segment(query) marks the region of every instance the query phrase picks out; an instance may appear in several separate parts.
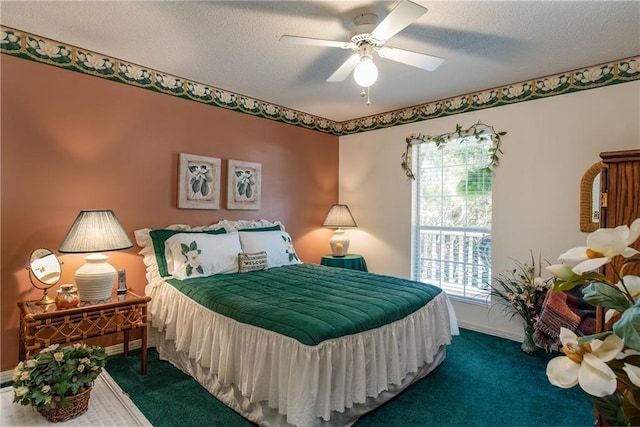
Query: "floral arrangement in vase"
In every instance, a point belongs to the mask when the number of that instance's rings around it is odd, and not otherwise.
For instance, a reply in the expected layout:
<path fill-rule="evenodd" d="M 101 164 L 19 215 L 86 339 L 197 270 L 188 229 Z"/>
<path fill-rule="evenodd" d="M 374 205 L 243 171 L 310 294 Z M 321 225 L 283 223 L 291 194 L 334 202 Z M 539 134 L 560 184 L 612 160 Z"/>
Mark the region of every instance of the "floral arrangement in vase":
<path fill-rule="evenodd" d="M 540 259 L 537 265 L 532 253 L 530 263 L 523 263 L 516 261 L 516 268 L 493 279 L 490 291 L 490 295 L 497 298 L 498 302 L 502 305 L 504 310 L 510 313 L 512 317 L 520 316 L 524 324 L 524 337 L 521 349 L 526 353 L 533 354 L 538 350 L 534 340 L 534 327 L 539 317 L 546 294 L 551 287 L 553 281 L 552 277 L 545 279 L 541 278 L 542 270 Z"/>
<path fill-rule="evenodd" d="M 630 246 L 640 237 L 640 217 L 629 226 L 625 225 L 614 228 L 603 228 L 590 233 L 587 239 L 587 245 L 570 249 L 558 258 L 563 263 L 548 266 L 547 270 L 556 277 L 553 292 L 570 290 L 578 286 L 585 286 L 582 290 L 585 301 L 593 306 L 606 308 L 605 323 L 613 323 L 611 329 L 592 335 L 579 337 L 570 330 L 562 328 L 560 332 L 561 350 L 566 355 L 554 358 L 547 364 L 547 377 L 553 385 L 563 388 L 570 388 L 578 385 L 591 396 L 592 402 L 601 417 L 610 425 L 640 425 L 640 276 L 629 274 L 628 270 L 640 266 L 640 252 Z M 609 263 L 617 280 L 612 281 L 604 275 L 594 271 Z"/>
<path fill-rule="evenodd" d="M 107 357 L 105 350 L 101 347 L 95 346 L 89 346 L 83 343 L 77 343 L 72 345 L 61 347 L 57 343 L 43 349 L 28 360 L 19 362 L 13 372 L 14 403 L 19 403 L 23 405 L 31 405 L 40 411 L 50 411 L 60 407 L 65 407 L 70 405 L 68 398 L 79 393 L 84 389 L 92 386 L 94 381 L 102 371 L 105 365 Z"/>

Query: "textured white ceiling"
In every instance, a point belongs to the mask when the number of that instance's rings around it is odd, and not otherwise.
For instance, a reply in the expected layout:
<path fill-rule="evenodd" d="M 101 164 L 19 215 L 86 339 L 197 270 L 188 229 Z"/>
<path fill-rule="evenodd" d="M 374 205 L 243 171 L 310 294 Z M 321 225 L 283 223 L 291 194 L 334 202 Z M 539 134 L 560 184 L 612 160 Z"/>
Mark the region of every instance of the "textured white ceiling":
<path fill-rule="evenodd" d="M 279 38 L 285 34 L 346 41 L 348 32 L 353 28 L 352 18 L 360 13 L 373 12 L 383 19 L 397 1 L 115 1 L 18 2 L 3 0 L 0 4 L 1 24 L 196 81 L 336 121 L 343 121 L 597 64 L 640 54 L 640 1 L 508 1 L 415 1 L 429 9 L 428 13 L 391 39 L 387 45 L 443 57 L 446 61 L 435 71 L 429 72 L 376 57 L 380 77 L 371 90 L 371 105 L 367 106 L 351 76 L 341 83 L 326 83 L 327 79 L 352 52 L 334 48 L 293 45 L 279 42 Z"/>

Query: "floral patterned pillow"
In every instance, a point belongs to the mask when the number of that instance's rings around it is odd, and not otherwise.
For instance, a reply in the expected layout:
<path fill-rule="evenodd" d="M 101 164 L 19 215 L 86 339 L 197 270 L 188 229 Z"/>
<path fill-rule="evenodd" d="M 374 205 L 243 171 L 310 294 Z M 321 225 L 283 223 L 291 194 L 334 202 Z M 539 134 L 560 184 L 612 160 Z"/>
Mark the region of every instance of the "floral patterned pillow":
<path fill-rule="evenodd" d="M 255 253 L 265 251 L 267 254 L 267 267 L 270 268 L 301 263 L 294 249 L 290 235 L 286 232 L 282 230 L 278 231 L 259 231 L 247 232 L 242 230 L 238 232 L 243 251 L 241 252 L 250 253 Z"/>
<path fill-rule="evenodd" d="M 190 278 L 238 272 L 238 253 L 242 252 L 237 232 L 214 235 L 199 233 L 182 233 L 174 235 L 165 241 L 165 246 L 172 259 L 173 271 L 169 272 L 176 278 L 182 280 Z"/>

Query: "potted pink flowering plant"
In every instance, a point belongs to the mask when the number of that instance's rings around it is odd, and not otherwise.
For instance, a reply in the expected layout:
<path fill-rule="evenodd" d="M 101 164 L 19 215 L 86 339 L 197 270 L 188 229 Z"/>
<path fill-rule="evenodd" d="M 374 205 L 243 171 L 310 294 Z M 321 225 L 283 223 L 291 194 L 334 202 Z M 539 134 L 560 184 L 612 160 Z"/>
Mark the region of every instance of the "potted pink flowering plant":
<path fill-rule="evenodd" d="M 505 274 L 501 274 L 494 278 L 491 285 L 490 295 L 496 298 L 498 302 L 506 312 L 510 313 L 512 317 L 518 316 L 523 320 L 524 336 L 521 348 L 523 352 L 530 354 L 536 353 L 537 347 L 534 338 L 534 326 L 538 320 L 547 291 L 550 289 L 553 278 L 542 279 L 541 261 L 539 258 L 537 266 L 532 253 L 530 263 L 516 262 L 516 267 Z"/>
<path fill-rule="evenodd" d="M 584 286 L 582 292 L 586 303 L 606 309 L 605 320 L 609 323 L 613 322 L 611 329 L 589 336 L 579 337 L 568 329 L 560 329 L 563 356 L 552 359 L 547 366 L 547 377 L 553 385 L 563 388 L 568 388 L 578 385 L 591 396 L 592 402 L 598 413 L 609 425 L 640 425 L 640 277 L 629 272 L 634 268 L 637 272 L 640 261 L 640 252 L 631 246 L 640 236 L 640 217 L 629 226 L 625 225 L 614 228 L 602 228 L 588 235 L 587 245 L 570 249 L 559 257 L 561 264 L 552 265 L 546 268 L 556 277 L 553 291 L 558 292 L 572 289 L 578 286 Z M 606 264 L 610 264 L 617 280 L 613 281 L 595 271 Z"/>

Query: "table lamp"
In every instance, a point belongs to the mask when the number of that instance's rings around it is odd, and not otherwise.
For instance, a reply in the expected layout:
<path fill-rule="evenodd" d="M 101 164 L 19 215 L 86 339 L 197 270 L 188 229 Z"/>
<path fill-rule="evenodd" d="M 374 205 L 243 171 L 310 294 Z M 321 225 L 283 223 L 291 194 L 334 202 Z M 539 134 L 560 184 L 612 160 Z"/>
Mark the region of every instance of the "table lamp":
<path fill-rule="evenodd" d="M 80 295 L 80 301 L 97 301 L 109 299 L 117 276 L 117 270 L 107 262 L 109 257 L 99 252 L 121 250 L 133 247 L 132 243 L 112 210 L 81 210 L 59 248 L 60 253 L 93 253 L 85 257 L 86 263 L 75 272 L 75 279 Z"/>
<path fill-rule="evenodd" d="M 343 229 L 344 228 L 355 228 L 357 225 L 347 205 L 341 204 L 335 204 L 331 206 L 322 227 L 337 228 L 329 241 L 333 256 L 345 256 L 348 252 L 348 248 L 350 242 Z"/>

